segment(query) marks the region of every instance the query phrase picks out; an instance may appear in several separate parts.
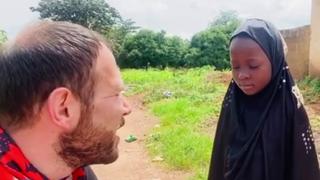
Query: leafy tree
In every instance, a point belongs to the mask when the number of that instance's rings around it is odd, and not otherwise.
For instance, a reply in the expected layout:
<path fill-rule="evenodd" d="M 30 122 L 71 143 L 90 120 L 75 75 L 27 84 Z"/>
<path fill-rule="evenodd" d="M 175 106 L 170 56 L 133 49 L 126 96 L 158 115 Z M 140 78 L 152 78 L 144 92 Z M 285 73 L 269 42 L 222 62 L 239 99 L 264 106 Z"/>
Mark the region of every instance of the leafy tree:
<path fill-rule="evenodd" d="M 233 33 L 240 24 L 241 23 L 241 19 L 238 16 L 237 12 L 235 11 L 222 11 L 214 20 L 210 25 L 209 28 L 219 29 L 220 30 L 227 34 L 227 35 L 230 39 L 232 33 Z"/>
<path fill-rule="evenodd" d="M 228 42 L 229 42 L 228 38 L 226 34 L 220 30 L 216 29 L 209 29 L 204 31 L 203 31 L 193 36 L 192 40 L 191 41 L 191 48 L 193 48 L 193 60 L 192 58 L 189 62 L 188 60 L 189 66 L 196 67 L 207 65 L 213 65 L 219 70 L 227 68 L 229 64 L 228 61 Z"/>
<path fill-rule="evenodd" d="M 190 46 L 187 51 L 185 55 L 186 66 L 189 67 L 197 66 L 195 64 L 195 60 L 196 61 L 200 58 L 201 52 L 199 48 L 193 47 Z"/>
<path fill-rule="evenodd" d="M 119 58 L 120 67 L 133 68 L 144 68 L 153 67 L 164 68 L 168 66 L 173 67 L 178 67 L 185 66 L 186 63 L 184 57 L 188 49 L 188 42 L 176 36 L 171 37 L 167 37 L 164 31 L 159 32 L 155 32 L 148 30 L 140 30 L 140 31 L 127 37 L 124 42 Z"/>
<path fill-rule="evenodd" d="M 5 31 L 1 30 L 0 31 L 0 45 L 4 43 L 6 40 L 7 42 L 7 36 Z"/>
<path fill-rule="evenodd" d="M 113 25 L 121 21 L 121 17 L 116 9 L 110 6 L 103 0 L 41 0 L 37 7 L 30 7 L 31 11 L 40 13 L 40 18 L 43 19 L 48 18 L 57 21 L 67 21 L 79 24 L 99 32 L 104 32 L 110 30 Z"/>
<path fill-rule="evenodd" d="M 229 60 L 229 52 L 228 48 L 231 35 L 236 29 L 241 22 L 237 15 L 234 11 L 224 11 L 226 12 L 221 12 L 219 16 L 213 21 L 207 29 L 198 33 L 193 36 L 191 40 L 190 49 L 186 56 L 188 66 L 192 66 L 192 67 L 196 66 L 212 65 L 216 67 L 216 69 L 221 70 L 230 67 Z"/>
<path fill-rule="evenodd" d="M 139 27 L 134 25 L 135 22 L 129 19 L 123 21 L 119 24 L 115 25 L 107 32 L 105 32 L 105 35 L 106 37 L 110 42 L 112 46 L 115 57 L 118 58 L 119 54 L 122 49 L 125 38 L 128 34 L 134 33 Z"/>
<path fill-rule="evenodd" d="M 159 40 L 161 42 L 164 37 L 164 33 L 156 33 L 152 31 L 148 30 L 140 30 L 140 31 L 133 35 L 128 36 L 125 40 L 123 45 L 123 49 L 120 54 L 119 59 L 119 63 L 121 67 L 142 68 L 142 67 L 146 68 L 149 66 L 157 67 L 160 63 L 161 59 L 163 53 L 159 44 Z"/>
<path fill-rule="evenodd" d="M 182 67 L 186 66 L 187 63 L 185 57 L 189 47 L 189 42 L 185 40 L 184 40 L 177 36 L 172 36 L 174 37 L 166 37 L 165 42 L 163 45 L 163 49 L 164 53 L 163 61 L 165 66 L 174 67 Z"/>

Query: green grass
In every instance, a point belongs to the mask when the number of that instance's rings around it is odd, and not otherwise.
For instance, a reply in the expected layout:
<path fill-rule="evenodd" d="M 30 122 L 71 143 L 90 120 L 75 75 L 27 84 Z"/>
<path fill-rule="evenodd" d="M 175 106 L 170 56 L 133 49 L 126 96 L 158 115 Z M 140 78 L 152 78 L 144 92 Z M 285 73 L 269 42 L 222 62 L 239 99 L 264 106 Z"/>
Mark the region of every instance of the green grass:
<path fill-rule="evenodd" d="M 176 70 L 172 69 L 168 69 L 161 71 L 156 69 L 142 70 L 123 70 L 122 73 L 124 79 L 129 88 L 128 94 L 144 94 L 144 100 L 151 112 L 160 118 L 160 126 L 154 129 L 148 138 L 147 145 L 152 155 L 162 157 L 168 166 L 175 169 L 190 171 L 195 173 L 193 179 L 206 179 L 211 155 L 214 131 L 211 132 L 213 122 L 207 122 L 217 119 L 220 111 L 222 99 L 226 90 L 226 85 L 219 81 L 224 72 L 219 74 L 210 67 L 205 67 L 201 68 Z M 170 92 L 172 96 L 165 96 L 166 92 Z"/>
<path fill-rule="evenodd" d="M 122 75 L 125 81 L 128 86 L 128 95 L 130 95 L 142 93 L 150 91 L 150 90 L 155 87 L 159 85 L 157 84 L 162 84 L 167 80 L 172 78 L 172 73 L 168 71 L 163 71 L 156 69 L 151 69 L 147 71 L 141 70 L 131 69 L 129 70 L 124 70 L 122 71 Z"/>
<path fill-rule="evenodd" d="M 312 78 L 308 76 L 304 78 L 304 79 L 297 82 L 300 89 L 302 93 L 307 104 L 317 103 L 320 102 L 320 79 Z"/>
<path fill-rule="evenodd" d="M 297 82 L 305 101 L 306 106 L 307 105 L 316 107 L 319 106 L 320 100 L 320 79 L 314 78 L 308 76 L 303 79 Z M 313 131 L 319 134 L 320 132 L 320 117 L 319 113 L 309 108 L 310 109 L 308 113 L 309 118 L 312 126 Z M 320 148 L 318 145 L 318 149 Z M 320 109 L 320 108 L 316 108 L 319 109 Z"/>
<path fill-rule="evenodd" d="M 169 168 L 188 171 L 192 172 L 193 176 L 189 179 L 196 180 L 202 180 L 207 179 L 209 165 L 212 148 L 214 131 L 215 124 L 219 115 L 222 100 L 226 91 L 227 85 L 231 79 L 230 72 L 219 72 L 210 67 L 202 67 L 204 68 L 186 69 L 166 69 L 162 71 L 157 69 L 141 70 L 123 70 L 122 74 L 125 82 L 128 86 L 128 95 L 143 94 L 145 104 L 151 112 L 160 118 L 160 123 L 147 138 L 147 146 L 154 157 L 159 156 L 164 159 L 165 163 Z M 320 80 L 307 77 L 303 80 L 297 82 L 305 99 L 307 105 L 320 102 Z M 320 132 L 320 115 L 309 109 L 309 116 L 314 131 Z M 170 96 L 165 95 L 170 93 Z"/>

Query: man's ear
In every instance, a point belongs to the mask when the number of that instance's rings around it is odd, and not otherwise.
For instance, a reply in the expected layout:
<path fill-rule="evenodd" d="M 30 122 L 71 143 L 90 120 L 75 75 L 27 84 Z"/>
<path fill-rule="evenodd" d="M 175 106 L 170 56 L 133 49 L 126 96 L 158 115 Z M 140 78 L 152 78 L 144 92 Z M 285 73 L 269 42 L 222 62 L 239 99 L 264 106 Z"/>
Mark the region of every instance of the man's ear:
<path fill-rule="evenodd" d="M 61 87 L 54 89 L 49 95 L 47 101 L 48 115 L 52 122 L 53 123 L 57 126 L 61 127 L 65 131 L 70 131 L 75 128 L 78 123 L 80 116 L 80 104 L 79 100 L 77 100 L 73 94 L 68 88 Z"/>

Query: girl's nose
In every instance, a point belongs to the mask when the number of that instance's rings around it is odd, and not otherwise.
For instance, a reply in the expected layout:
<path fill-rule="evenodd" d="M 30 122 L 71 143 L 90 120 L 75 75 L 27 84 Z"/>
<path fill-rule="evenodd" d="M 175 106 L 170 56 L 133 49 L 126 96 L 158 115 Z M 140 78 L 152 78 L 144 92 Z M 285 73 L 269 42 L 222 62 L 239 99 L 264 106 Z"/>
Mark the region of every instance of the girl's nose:
<path fill-rule="evenodd" d="M 241 80 L 249 78 L 249 73 L 244 71 L 240 71 L 238 75 L 238 79 Z"/>

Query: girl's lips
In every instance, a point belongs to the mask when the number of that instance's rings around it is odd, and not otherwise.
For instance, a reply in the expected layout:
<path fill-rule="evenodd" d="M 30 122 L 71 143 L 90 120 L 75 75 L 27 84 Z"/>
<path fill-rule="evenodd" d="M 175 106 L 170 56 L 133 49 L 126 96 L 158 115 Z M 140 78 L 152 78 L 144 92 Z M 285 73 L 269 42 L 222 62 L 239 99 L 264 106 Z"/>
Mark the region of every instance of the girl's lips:
<path fill-rule="evenodd" d="M 240 88 L 244 90 L 249 90 L 253 88 L 255 86 L 251 84 L 249 85 L 240 85 Z"/>

